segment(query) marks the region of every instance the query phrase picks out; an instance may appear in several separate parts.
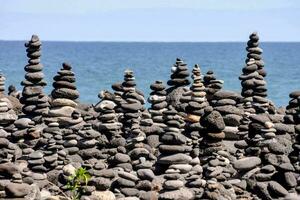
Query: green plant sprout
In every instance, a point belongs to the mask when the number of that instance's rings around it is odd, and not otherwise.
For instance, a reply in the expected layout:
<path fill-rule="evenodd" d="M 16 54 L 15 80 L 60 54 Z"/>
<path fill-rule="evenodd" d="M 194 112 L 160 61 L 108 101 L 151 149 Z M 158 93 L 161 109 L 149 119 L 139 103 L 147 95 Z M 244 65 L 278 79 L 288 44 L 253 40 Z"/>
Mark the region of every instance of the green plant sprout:
<path fill-rule="evenodd" d="M 68 188 L 72 193 L 72 195 L 71 199 L 74 200 L 79 200 L 81 197 L 84 191 L 83 185 L 84 186 L 86 186 L 91 178 L 91 176 L 87 171 L 85 168 L 79 167 L 81 168 L 76 169 L 75 174 L 68 177 L 67 189 Z"/>

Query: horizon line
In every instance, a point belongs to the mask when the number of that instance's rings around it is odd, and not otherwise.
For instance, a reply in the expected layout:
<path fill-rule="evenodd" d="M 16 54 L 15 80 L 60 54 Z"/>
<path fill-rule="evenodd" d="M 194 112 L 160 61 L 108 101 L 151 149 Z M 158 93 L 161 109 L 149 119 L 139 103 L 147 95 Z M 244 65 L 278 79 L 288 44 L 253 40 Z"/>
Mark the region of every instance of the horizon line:
<path fill-rule="evenodd" d="M 229 41 L 195 41 L 163 41 L 155 40 L 151 41 L 135 40 L 42 40 L 40 41 L 47 42 L 82 42 L 86 43 L 101 42 L 106 43 L 104 42 L 119 43 L 162 43 L 243 43 L 248 41 L 249 40 L 243 41 L 233 41 L 227 40 Z M 259 42 L 268 43 L 300 43 L 300 39 L 299 41 L 271 41 L 266 40 L 268 41 L 261 41 Z M 23 40 L 19 39 L 16 40 L 12 39 L 0 39 L 1 42 L 20 42 L 29 41 L 24 39 Z"/>

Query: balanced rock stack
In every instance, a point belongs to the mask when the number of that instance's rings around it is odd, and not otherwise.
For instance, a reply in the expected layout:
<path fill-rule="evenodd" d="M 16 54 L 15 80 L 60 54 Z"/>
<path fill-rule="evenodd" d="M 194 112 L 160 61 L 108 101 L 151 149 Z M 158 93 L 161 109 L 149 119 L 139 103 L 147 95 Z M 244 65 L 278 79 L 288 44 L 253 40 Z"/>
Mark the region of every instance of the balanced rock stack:
<path fill-rule="evenodd" d="M 64 143 L 63 144 L 64 148 L 63 150 L 65 153 L 66 157 L 68 156 L 77 154 L 79 152 L 78 143 L 78 142 L 80 138 L 76 132 L 74 131 L 76 130 L 68 129 L 62 129 L 63 139 Z"/>
<path fill-rule="evenodd" d="M 171 69 L 172 74 L 170 78 L 172 79 L 167 82 L 167 84 L 170 86 L 176 87 L 185 86 L 190 84 L 190 83 L 189 79 L 188 81 L 189 73 L 188 69 L 187 64 L 184 63 L 181 59 L 177 58 L 176 61 L 176 62 Z"/>
<path fill-rule="evenodd" d="M 5 76 L 1 73 L 0 74 L 0 96 L 2 94 L 3 95 L 5 91 L 5 80 L 6 80 Z"/>
<path fill-rule="evenodd" d="M 205 182 L 207 182 L 204 194 L 204 198 L 211 199 L 220 199 L 225 196 L 229 199 L 235 199 L 236 196 L 233 184 L 230 183 L 230 179 L 235 176 L 236 172 L 231 163 L 229 157 L 231 156 L 225 151 L 218 151 L 207 157 L 202 164 L 203 166 L 203 175 L 207 181 Z"/>
<path fill-rule="evenodd" d="M 250 116 L 251 122 L 249 125 L 249 139 L 248 143 L 249 147 L 245 150 L 249 157 L 238 159 L 235 164 L 235 168 L 239 171 L 244 173 L 255 169 L 255 173 L 247 173 L 251 174 L 255 184 L 248 185 L 251 190 L 258 191 L 257 195 L 264 199 L 274 199 L 286 197 L 288 194 L 288 190 L 293 190 L 297 184 L 296 180 L 293 173 L 295 170 L 287 156 L 290 152 L 289 148 L 286 148 L 284 144 L 280 142 L 279 137 L 275 135 L 276 130 L 268 115 L 264 114 L 259 114 Z M 255 167 L 260 166 L 262 160 L 264 165 L 260 168 Z"/>
<path fill-rule="evenodd" d="M 119 115 L 123 115 L 123 110 L 122 112 L 121 104 L 124 103 L 124 99 L 122 97 L 124 90 L 123 92 L 123 88 L 122 83 L 118 82 L 116 83 L 115 83 L 111 86 L 114 92 L 114 102 L 116 105 L 115 109 L 114 107 L 115 112 Z"/>
<path fill-rule="evenodd" d="M 124 76 L 123 88 L 124 92 L 123 95 L 123 99 L 126 101 L 121 105 L 124 112 L 124 126 L 125 136 L 128 137 L 135 137 L 140 132 L 138 127 L 139 127 L 139 122 L 141 118 L 141 112 L 143 109 L 143 105 L 145 102 L 144 96 L 136 90 L 135 85 L 136 87 L 135 78 L 132 70 L 126 70 Z M 137 130 L 136 132 L 133 130 Z"/>
<path fill-rule="evenodd" d="M 43 89 L 46 84 L 44 80 L 44 75 L 42 71 L 43 66 L 40 62 L 41 50 L 41 43 L 37 35 L 33 35 L 29 42 L 25 43 L 25 47 L 27 47 L 27 57 L 29 58 L 28 63 L 24 68 L 27 73 L 25 75 L 25 80 L 21 82 L 21 85 L 24 86 L 22 93 L 22 97 L 20 100 L 24 105 L 22 109 L 25 114 L 33 118 L 38 120 L 43 114 L 47 114 L 49 110 L 49 101 L 48 96 L 43 93 Z"/>
<path fill-rule="evenodd" d="M 4 128 L 8 127 L 12 124 L 13 124 L 15 120 L 17 120 L 18 117 L 15 112 L 12 108 L 11 102 L 6 98 L 4 97 L 0 99 L 0 126 L 3 126 Z"/>
<path fill-rule="evenodd" d="M 114 101 L 108 100 L 101 100 L 95 107 L 95 111 L 99 114 L 97 118 L 100 122 L 96 124 L 97 129 L 103 134 L 104 134 L 111 143 L 118 140 L 124 140 L 122 137 L 122 133 L 121 131 L 122 125 L 117 119 L 117 115 L 114 109 L 115 109 L 116 105 Z M 125 143 L 125 141 L 122 142 Z"/>
<path fill-rule="evenodd" d="M 290 124 L 300 124 L 299 107 L 299 105 L 300 91 L 295 91 L 291 93 L 290 92 L 289 97 L 292 99 L 289 101 L 289 105 L 286 108 L 286 110 L 285 123 Z"/>
<path fill-rule="evenodd" d="M 45 153 L 44 158 L 45 162 L 44 165 L 48 170 L 57 169 L 62 169 L 63 165 L 64 165 L 65 155 L 63 143 L 64 143 L 62 133 L 59 128 L 59 124 L 55 122 L 49 124 L 48 125 L 43 131 L 43 138 L 45 138 L 46 145 L 44 153 Z"/>
<path fill-rule="evenodd" d="M 257 71 L 259 74 L 260 75 L 264 77 L 266 76 L 266 73 L 264 69 L 264 63 L 262 59 L 262 55 L 263 51 L 259 46 L 259 37 L 257 33 L 258 32 L 255 32 L 251 34 L 250 33 L 249 40 L 247 43 L 247 47 L 246 50 L 248 51 L 247 58 L 245 62 L 247 63 L 251 60 L 249 59 L 254 59 L 257 66 Z"/>
<path fill-rule="evenodd" d="M 151 114 L 153 122 L 161 127 L 165 127 L 164 121 L 163 118 L 163 112 L 167 110 L 167 105 L 168 105 L 166 101 L 166 95 L 165 86 L 162 81 L 157 81 L 152 84 L 151 85 L 150 87 L 152 91 L 148 99 L 148 102 L 151 103 L 151 108 L 149 109 L 149 113 Z"/>
<path fill-rule="evenodd" d="M 202 153 L 200 153 L 204 156 L 211 155 L 211 153 L 216 152 L 220 150 L 222 150 L 223 146 L 222 141 L 225 137 L 225 133 L 223 131 L 225 128 L 225 124 L 222 116 L 218 111 L 214 110 L 213 109 L 213 108 L 209 106 L 205 108 L 205 112 L 204 116 L 200 118 L 200 124 L 205 128 L 204 132 L 203 139 L 200 144 L 200 148 L 202 149 Z"/>
<path fill-rule="evenodd" d="M 222 80 L 217 80 L 215 76 L 213 71 L 209 70 L 206 74 L 203 79 L 203 81 L 206 91 L 206 96 L 209 102 L 211 102 L 210 101 L 215 93 L 223 88 L 224 81 Z"/>
<path fill-rule="evenodd" d="M 238 134 L 237 136 L 238 131 L 238 127 L 242 118 L 243 113 L 243 109 L 236 106 L 238 105 L 242 98 L 241 96 L 234 92 L 222 90 L 220 90 L 214 94 L 212 101 L 211 99 L 211 104 L 214 108 L 216 110 L 222 114 L 223 118 L 226 126 L 224 131 L 227 139 L 238 139 Z"/>
<path fill-rule="evenodd" d="M 188 93 L 190 88 L 184 87 L 189 85 L 190 84 L 190 80 L 188 79 L 189 75 L 187 64 L 184 63 L 181 59 L 177 58 L 176 63 L 172 66 L 171 71 L 172 73 L 170 77 L 172 79 L 167 82 L 167 84 L 171 87 L 166 90 L 168 95 L 167 96 L 167 100 L 168 104 L 172 105 L 175 109 L 181 112 L 183 112 L 187 104 L 182 104 L 181 102 L 184 97 L 183 94 Z"/>
<path fill-rule="evenodd" d="M 10 141 L 11 135 L 11 134 L 3 129 L 4 128 L 0 126 L 0 159 L 2 162 L 13 161 L 14 161 L 19 158 L 18 157 L 16 153 L 18 151 L 20 151 L 20 148 L 15 144 Z"/>
<path fill-rule="evenodd" d="M 140 133 L 137 137 L 133 138 L 130 142 L 129 140 L 127 148 L 129 150 L 128 155 L 130 156 L 134 172 L 138 172 L 137 173 L 136 185 L 135 188 L 130 190 L 130 192 L 134 192 L 134 195 L 141 198 L 141 197 L 146 196 L 156 196 L 156 192 L 151 192 L 152 188 L 152 182 L 155 177 L 155 176 L 152 170 L 153 170 L 153 166 L 156 160 L 156 158 L 153 153 L 154 153 L 154 149 L 153 149 L 147 144 L 146 143 L 146 135 L 142 133 Z M 127 190 L 127 195 L 131 196 L 133 194 L 128 194 L 129 191 Z M 124 189 L 120 190 L 124 193 Z"/>
<path fill-rule="evenodd" d="M 239 78 L 241 81 L 242 89 L 242 93 L 241 91 L 242 96 L 246 98 L 250 98 L 254 96 L 266 97 L 267 96 L 267 92 L 266 83 L 263 76 L 259 74 L 258 69 L 258 67 L 256 63 L 256 59 L 250 58 L 243 69 L 243 73 Z"/>
<path fill-rule="evenodd" d="M 100 133 L 92 128 L 92 125 L 87 123 L 87 124 L 84 125 L 81 130 L 78 131 L 80 138 L 77 145 L 78 146 L 80 150 L 78 153 L 85 161 L 89 162 L 89 159 L 94 159 L 94 158 L 98 159 L 101 158 L 101 151 L 97 148 L 103 148 L 104 145 L 103 145 L 98 141 L 104 141 L 104 144 L 106 143 L 107 139 L 105 138 L 102 140 L 101 135 Z"/>
<path fill-rule="evenodd" d="M 183 187 L 187 181 L 185 179 L 188 175 L 188 173 L 192 167 L 190 164 L 192 160 L 190 153 L 192 151 L 191 140 L 182 134 L 182 125 L 181 118 L 173 107 L 169 106 L 167 111 L 164 112 L 164 117 L 166 125 L 165 132 L 160 138 L 161 143 L 159 147 L 161 154 L 156 163 L 162 168 L 160 172 L 164 172 L 164 178 L 163 189 L 159 195 L 159 199 L 169 199 L 171 196 L 176 199 L 190 199 L 194 198 L 194 194 L 188 189 L 184 194 L 181 192 L 186 190 Z"/>
<path fill-rule="evenodd" d="M 192 74 L 193 82 L 193 83 L 190 89 L 191 89 L 192 94 L 191 95 L 191 100 L 190 100 L 186 109 L 187 116 L 185 119 L 187 122 L 186 128 L 186 132 L 188 132 L 190 137 L 193 139 L 193 149 L 198 148 L 199 148 L 198 140 L 201 138 L 200 133 L 203 127 L 201 127 L 200 123 L 200 119 L 204 114 L 204 108 L 208 106 L 209 105 L 206 99 L 206 95 L 205 88 L 202 82 L 201 75 L 201 73 L 199 65 L 195 65 L 192 71 L 193 75 Z"/>
<path fill-rule="evenodd" d="M 75 81 L 75 74 L 71 71 L 72 67 L 67 63 L 63 63 L 62 68 L 54 78 L 53 77 L 54 81 L 53 85 L 54 89 L 51 94 L 53 99 L 51 103 L 51 108 L 48 115 L 49 118 L 47 120 L 51 121 L 55 121 L 59 123 L 63 127 L 79 127 L 83 122 L 83 120 L 79 113 L 76 109 L 77 103 L 74 101 L 79 97 L 79 93 L 76 88 Z"/>

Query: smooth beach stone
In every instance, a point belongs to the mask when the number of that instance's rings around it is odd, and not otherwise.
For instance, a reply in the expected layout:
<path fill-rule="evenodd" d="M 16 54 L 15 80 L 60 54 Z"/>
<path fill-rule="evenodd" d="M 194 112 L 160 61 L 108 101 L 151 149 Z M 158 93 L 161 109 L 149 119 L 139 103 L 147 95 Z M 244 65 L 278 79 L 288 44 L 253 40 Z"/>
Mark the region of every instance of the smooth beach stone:
<path fill-rule="evenodd" d="M 163 187 L 166 189 L 171 190 L 175 190 L 180 188 L 183 187 L 184 183 L 182 181 L 178 180 L 168 180 L 164 182 Z"/>
<path fill-rule="evenodd" d="M 188 163 L 193 159 L 190 156 L 180 153 L 177 154 L 168 156 L 164 156 L 160 158 L 159 158 L 157 162 L 163 164 L 183 164 Z"/>
<path fill-rule="evenodd" d="M 190 190 L 186 188 L 182 188 L 178 190 L 166 191 L 165 191 L 159 194 L 159 199 L 168 200 L 190 200 L 194 199 L 194 193 Z"/>
<path fill-rule="evenodd" d="M 74 90 L 78 89 L 77 88 L 75 84 L 76 83 L 72 83 L 65 81 L 56 81 L 53 83 L 53 87 L 57 89 L 58 88 L 68 88 Z"/>
<path fill-rule="evenodd" d="M 225 128 L 225 124 L 222 116 L 219 112 L 215 111 L 212 111 L 209 115 L 204 118 L 201 122 L 204 126 L 208 128 L 208 131 L 217 131 L 217 132 L 221 131 Z"/>
<path fill-rule="evenodd" d="M 21 198 L 26 196 L 31 190 L 30 185 L 29 185 L 25 183 L 20 183 L 22 184 L 16 183 L 9 183 L 7 186 L 6 184 L 5 191 L 8 197 L 14 197 L 19 198 L 17 197 Z"/>
<path fill-rule="evenodd" d="M 53 98 L 64 98 L 68 99 L 75 100 L 79 97 L 79 92 L 76 90 L 71 89 L 67 88 L 61 88 L 53 90 L 51 94 L 52 94 Z"/>
<path fill-rule="evenodd" d="M 289 95 L 290 98 L 297 99 L 300 95 L 300 91 L 293 91 L 295 92 L 291 92 Z"/>
<path fill-rule="evenodd" d="M 137 173 L 139 178 L 144 180 L 148 180 L 152 181 L 155 177 L 155 175 L 151 169 L 141 169 L 137 170 Z"/>
<path fill-rule="evenodd" d="M 278 197 L 284 197 L 288 195 L 288 191 L 282 186 L 278 183 L 274 181 L 270 181 L 268 184 L 268 190 L 270 191 L 271 195 L 271 196 Z"/>
<path fill-rule="evenodd" d="M 37 72 L 42 71 L 43 67 L 43 65 L 39 63 L 35 64 L 32 64 L 26 65 L 24 69 L 26 70 L 24 71 L 31 72 Z"/>
<path fill-rule="evenodd" d="M 131 161 L 130 157 L 126 154 L 117 153 L 114 157 L 114 159 L 118 162 L 122 163 L 126 163 Z"/>
<path fill-rule="evenodd" d="M 247 158 L 243 158 L 238 160 L 233 163 L 235 169 L 237 169 L 241 171 L 248 171 L 252 169 L 261 164 L 261 159 L 257 157 L 245 157 Z"/>
<path fill-rule="evenodd" d="M 65 76 L 58 75 L 54 76 L 53 80 L 56 81 L 66 81 L 67 82 L 74 83 L 76 80 L 74 76 Z"/>
<path fill-rule="evenodd" d="M 214 94 L 214 99 L 218 100 L 225 99 L 231 99 L 236 100 L 238 98 L 238 94 L 236 93 L 235 92 L 222 90 L 223 91 L 219 91 Z"/>
<path fill-rule="evenodd" d="M 133 181 L 126 179 L 122 178 L 118 178 L 117 181 L 118 184 L 123 187 L 135 187 L 135 181 Z"/>
<path fill-rule="evenodd" d="M 52 108 L 49 112 L 49 116 L 54 117 L 68 117 L 72 116 L 72 114 L 75 110 L 75 108 L 70 106 L 64 106 L 62 107 Z"/>

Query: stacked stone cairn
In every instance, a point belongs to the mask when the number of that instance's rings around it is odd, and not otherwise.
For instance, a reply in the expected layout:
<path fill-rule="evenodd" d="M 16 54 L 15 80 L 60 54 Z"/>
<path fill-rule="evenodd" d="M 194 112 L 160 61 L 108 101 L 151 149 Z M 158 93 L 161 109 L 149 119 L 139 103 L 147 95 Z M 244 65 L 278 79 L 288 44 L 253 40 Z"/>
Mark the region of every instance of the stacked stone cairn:
<path fill-rule="evenodd" d="M 114 109 L 116 113 L 117 113 L 119 117 L 122 117 L 123 113 L 123 111 L 121 105 L 123 102 L 124 104 L 124 99 L 122 97 L 124 90 L 123 92 L 123 88 L 122 83 L 117 82 L 113 84 L 111 85 L 113 86 L 111 86 L 114 92 L 115 97 L 114 98 L 114 102 L 116 105 L 116 107 Z"/>
<path fill-rule="evenodd" d="M 5 76 L 1 73 L 0 74 L 0 95 L 3 95 L 5 91 L 5 80 L 6 80 Z"/>
<path fill-rule="evenodd" d="M 191 99 L 186 108 L 187 116 L 185 119 L 186 123 L 186 132 L 189 133 L 189 137 L 193 139 L 193 149 L 195 149 L 199 148 L 199 140 L 201 137 L 200 133 L 203 128 L 200 124 L 200 119 L 204 114 L 204 108 L 208 106 L 209 105 L 206 99 L 206 94 L 204 85 L 203 85 L 201 77 L 201 73 L 199 65 L 195 65 L 192 71 L 193 75 L 192 74 L 193 83 L 190 89 L 192 93 L 191 95 Z"/>
<path fill-rule="evenodd" d="M 258 32 L 253 32 L 249 37 L 249 41 L 247 42 L 247 46 L 246 50 L 248 51 L 246 62 L 247 63 L 251 60 L 249 59 L 254 59 L 257 66 L 257 71 L 259 74 L 260 75 L 264 77 L 266 76 L 266 72 L 264 69 L 264 62 L 262 59 L 262 55 L 263 51 L 259 46 L 259 37 L 257 33 Z"/>
<path fill-rule="evenodd" d="M 43 89 L 46 85 L 40 62 L 41 50 L 41 43 L 35 34 L 26 45 L 29 58 L 21 97 L 14 87 L 9 87 L 10 95 L 5 95 L 5 77 L 0 73 L 0 199 L 66 199 L 62 195 L 72 196 L 67 186 L 69 178 L 82 166 L 92 176 L 87 185 L 82 186 L 83 191 L 80 200 L 104 199 L 115 200 L 150 200 L 229 199 L 248 200 L 299 199 L 300 185 L 300 91 L 290 92 L 290 102 L 286 108 L 276 108 L 271 101 L 267 99 L 266 76 L 257 34 L 253 32 L 248 43 L 246 64 L 240 77 L 242 88 L 241 96 L 233 92 L 222 90 L 223 81 L 217 79 L 211 70 L 201 80 L 201 72 L 198 64 L 193 68 L 192 75 L 193 82 L 190 86 L 188 67 L 182 60 L 178 59 L 172 69 L 171 79 L 167 84 L 172 87 L 166 89 L 162 81 L 153 82 L 150 87 L 152 91 L 148 100 L 151 105 L 149 109 L 144 109 L 145 97 L 136 87 L 135 78 L 132 71 L 126 69 L 123 83 L 116 83 L 112 85 L 113 92 L 102 90 L 99 94 L 100 102 L 95 105 L 85 105 L 77 101 L 79 95 L 75 83 L 75 77 L 70 65 L 63 63 L 62 68 L 54 78 L 53 90 L 50 96 L 44 94 Z"/>
<path fill-rule="evenodd" d="M 145 102 L 144 96 L 136 90 L 135 85 L 136 87 L 135 78 L 132 70 L 126 70 L 124 76 L 124 81 L 122 84 L 124 92 L 122 97 L 126 101 L 121 105 L 124 112 L 124 119 L 123 128 L 125 133 L 125 137 L 127 138 L 134 137 L 140 133 L 139 126 L 139 122 L 141 118 L 141 112 L 143 109 L 143 105 Z M 138 130 L 135 133 L 134 129 Z"/>
<path fill-rule="evenodd" d="M 243 109 L 239 108 L 237 105 L 242 100 L 241 96 L 234 92 L 223 90 L 219 90 L 221 91 L 216 92 L 213 97 L 211 101 L 211 105 L 213 106 L 216 111 L 220 112 L 223 117 L 226 126 L 224 130 L 226 138 L 227 139 L 239 139 L 238 136 L 238 127 L 242 118 L 243 113 L 244 115 Z"/>
<path fill-rule="evenodd" d="M 85 163 L 89 164 L 91 168 L 92 167 L 94 163 L 94 159 L 101 159 L 102 157 L 101 149 L 107 144 L 107 138 L 105 137 L 103 138 L 101 134 L 97 131 L 92 128 L 92 124 L 90 124 L 86 123 L 78 132 L 78 136 L 79 134 L 80 138 L 77 145 L 79 149 L 80 149 L 78 153 L 81 157 L 81 158 L 85 158 Z"/>
<path fill-rule="evenodd" d="M 47 169 L 47 171 L 49 171 L 55 169 L 61 170 L 65 163 L 66 156 L 66 152 L 64 150 L 64 146 L 63 135 L 60 129 L 59 130 L 59 125 L 57 122 L 53 122 L 48 124 L 46 128 L 44 128 L 43 133 L 43 139 L 44 137 L 43 145 L 45 146 L 44 157 L 45 162 L 44 165 Z"/>
<path fill-rule="evenodd" d="M 164 173 L 164 177 L 163 188 L 160 192 L 159 199 L 167 199 L 171 196 L 175 199 L 180 199 L 184 198 L 182 193 L 185 192 L 185 199 L 194 199 L 194 194 L 190 191 L 185 189 L 184 186 L 186 183 L 186 178 L 188 174 L 192 167 L 191 163 L 193 159 L 190 155 L 192 148 L 191 140 L 182 133 L 182 128 L 183 121 L 175 109 L 171 106 L 169 106 L 167 111 L 164 112 L 164 119 L 167 126 L 165 129 L 165 133 L 160 136 L 160 143 L 159 149 L 161 153 L 157 161 L 157 165 L 159 166 L 160 172 Z"/>
<path fill-rule="evenodd" d="M 164 124 L 163 113 L 163 112 L 167 110 L 167 106 L 165 86 L 162 81 L 155 81 L 154 83 L 150 85 L 150 89 L 152 90 L 148 99 L 148 101 L 151 105 L 151 106 L 148 110 L 151 115 L 152 121 L 153 119 L 154 126 L 158 127 L 160 128 L 156 128 L 156 131 L 152 133 L 154 134 L 147 135 L 147 142 L 150 146 L 154 148 L 158 148 L 159 142 L 159 135 L 163 133 L 163 129 L 167 126 Z"/>
<path fill-rule="evenodd" d="M 184 63 L 181 59 L 177 58 L 176 63 L 172 66 L 171 71 L 172 73 L 170 77 L 171 79 L 166 83 L 171 87 L 166 90 L 167 92 L 167 100 L 168 104 L 170 104 L 177 110 L 183 113 L 184 113 L 185 107 L 187 106 L 187 102 L 185 100 L 184 103 L 181 102 L 184 98 L 183 94 L 189 94 L 189 88 L 187 87 L 190 83 L 190 80 L 188 79 L 189 75 L 187 64 Z M 186 96 L 188 101 L 189 95 Z"/>
<path fill-rule="evenodd" d="M 0 97 L 0 126 L 4 126 L 2 127 L 8 130 L 11 130 L 12 127 L 13 129 L 12 125 L 17 118 L 18 117 L 13 109 L 12 109 L 13 107 L 10 101 L 6 97 L 2 97 L 1 99 Z"/>
<path fill-rule="evenodd" d="M 215 75 L 213 71 L 209 70 L 205 75 L 203 79 L 203 83 L 206 89 L 206 96 L 208 101 L 210 102 L 212 98 L 215 93 L 223 88 L 224 81 L 216 79 Z"/>
<path fill-rule="evenodd" d="M 39 121 L 42 115 L 46 114 L 49 110 L 49 100 L 48 96 L 43 93 L 43 89 L 46 84 L 44 80 L 44 75 L 42 71 L 43 66 L 40 62 L 41 52 L 41 42 L 37 36 L 34 34 L 29 42 L 25 43 L 25 47 L 27 47 L 27 57 L 29 58 L 28 63 L 24 68 L 26 72 L 25 76 L 25 80 L 21 82 L 21 85 L 24 86 L 22 93 L 22 97 L 20 100 L 24 105 L 22 109 L 24 113 L 29 117 L 36 121 Z"/>
<path fill-rule="evenodd" d="M 79 93 L 76 88 L 75 81 L 75 75 L 72 71 L 72 67 L 67 63 L 63 63 L 62 68 L 54 78 L 53 77 L 54 81 L 53 85 L 54 89 L 51 94 L 53 99 L 51 103 L 51 108 L 49 112 L 47 121 L 51 121 L 58 122 L 61 127 L 77 128 L 78 130 L 82 126 L 83 120 L 76 108 L 77 105 L 76 100 L 79 96 Z"/>
<path fill-rule="evenodd" d="M 289 97 L 292 99 L 289 101 L 289 105 L 286 108 L 286 112 L 285 119 L 284 119 L 286 124 L 300 124 L 300 116 L 298 116 L 299 105 L 300 91 L 295 91 L 291 93 L 290 92 Z"/>
<path fill-rule="evenodd" d="M 257 196 L 263 199 L 274 199 L 286 197 L 288 195 L 288 191 L 296 186 L 291 186 L 291 176 L 293 179 L 292 173 L 294 169 L 289 160 L 288 155 L 288 149 L 277 140 L 274 125 L 267 114 L 256 114 L 250 116 L 251 122 L 249 125 L 249 133 L 247 142 L 248 146 L 245 151 L 246 153 L 246 157 L 238 159 L 234 164 L 235 169 L 238 170 L 240 176 L 248 181 L 248 188 L 252 191 L 256 191 Z"/>

